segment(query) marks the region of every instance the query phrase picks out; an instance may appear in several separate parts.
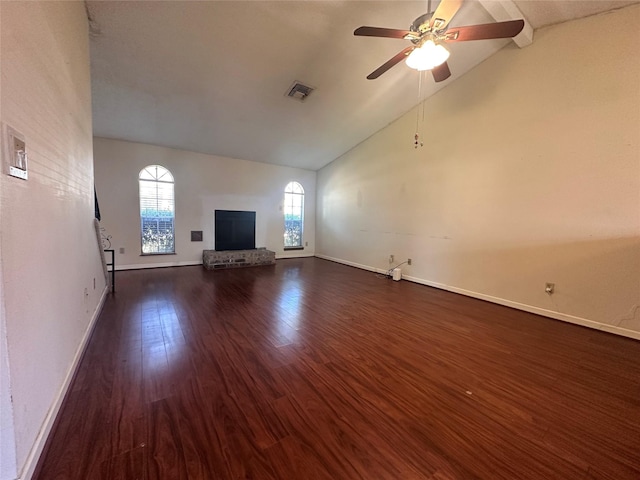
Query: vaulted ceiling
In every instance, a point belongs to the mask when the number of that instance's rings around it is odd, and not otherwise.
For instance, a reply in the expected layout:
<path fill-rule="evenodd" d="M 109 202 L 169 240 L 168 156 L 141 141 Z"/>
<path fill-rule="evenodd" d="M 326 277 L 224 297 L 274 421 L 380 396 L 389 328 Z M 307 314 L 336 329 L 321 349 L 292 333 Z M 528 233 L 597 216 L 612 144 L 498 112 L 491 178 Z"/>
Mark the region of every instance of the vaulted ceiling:
<path fill-rule="evenodd" d="M 368 74 L 411 43 L 405 40 L 353 36 L 353 30 L 362 25 L 407 29 L 414 19 L 427 11 L 427 1 L 111 1 L 87 1 L 91 32 L 91 61 L 94 135 L 224 156 L 316 170 L 323 167 L 412 108 L 422 99 L 447 85 L 502 48 L 517 48 L 535 40 L 533 29 L 615 9 L 639 1 L 561 0 L 466 0 L 449 25 L 454 26 L 469 25 L 523 18 L 528 22 L 520 36 L 513 40 L 488 40 L 448 44 L 452 77 L 437 84 L 428 73 L 423 76 L 419 98 L 419 73 L 400 63 L 376 80 L 366 80 Z M 303 102 L 286 95 L 295 80 L 316 88 Z M 433 0 L 432 11 L 439 4 Z"/>

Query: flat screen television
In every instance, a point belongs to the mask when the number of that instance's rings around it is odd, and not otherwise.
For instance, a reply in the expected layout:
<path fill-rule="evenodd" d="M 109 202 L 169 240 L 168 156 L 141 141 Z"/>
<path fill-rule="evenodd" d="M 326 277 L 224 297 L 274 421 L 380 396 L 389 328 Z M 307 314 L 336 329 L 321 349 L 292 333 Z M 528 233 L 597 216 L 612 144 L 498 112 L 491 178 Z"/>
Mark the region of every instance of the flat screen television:
<path fill-rule="evenodd" d="M 255 249 L 255 228 L 256 212 L 246 211 L 215 210 L 215 230 L 214 234 L 216 251 L 233 250 L 240 250 Z"/>

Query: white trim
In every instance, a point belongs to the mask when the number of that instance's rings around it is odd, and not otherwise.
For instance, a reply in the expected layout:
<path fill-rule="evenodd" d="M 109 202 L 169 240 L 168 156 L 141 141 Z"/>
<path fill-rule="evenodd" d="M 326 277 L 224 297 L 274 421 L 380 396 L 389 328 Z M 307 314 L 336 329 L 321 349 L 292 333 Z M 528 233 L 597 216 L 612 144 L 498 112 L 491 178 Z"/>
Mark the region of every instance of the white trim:
<path fill-rule="evenodd" d="M 384 274 L 388 272 L 388 270 L 381 269 L 370 267 L 366 265 L 353 262 L 332 257 L 320 254 L 314 255 L 319 258 L 343 264 L 361 269 Z"/>
<path fill-rule="evenodd" d="M 538 307 L 480 293 L 464 289 L 403 274 L 402 279 L 432 287 L 452 292 L 498 304 L 535 314 L 562 321 L 635 339 L 640 341 L 640 332 L 579 317 L 549 310 Z M 385 273 L 388 271 L 383 269 L 378 269 L 364 265 L 316 253 L 316 257 L 362 269 L 379 273 Z"/>
<path fill-rule="evenodd" d="M 193 260 L 191 261 L 168 262 L 158 263 L 132 264 L 126 265 L 116 265 L 116 271 L 125 270 L 145 269 L 154 268 L 159 268 L 181 266 L 185 266 L 202 265 L 202 260 Z"/>
<path fill-rule="evenodd" d="M 116 271 L 158 268 L 182 266 L 189 266 L 202 265 L 202 260 L 195 260 L 191 261 L 170 262 L 156 263 L 140 264 L 116 265 Z M 313 257 L 316 255 L 310 252 L 304 253 L 292 253 L 277 254 L 275 258 L 278 259 L 296 258 L 309 257 Z"/>
<path fill-rule="evenodd" d="M 44 448 L 47 440 L 71 383 L 87 345 L 99 316 L 101 312 L 109 292 L 109 285 L 107 285 L 103 291 L 101 297 L 77 349 L 71 365 L 55 400 L 48 412 L 41 428 L 22 469 L 22 475 L 17 480 L 25 479 L 23 480 L 31 479 Z"/>
<path fill-rule="evenodd" d="M 306 257 L 314 257 L 315 255 L 316 254 L 310 252 L 302 253 L 294 253 L 297 251 L 292 251 L 290 252 L 286 252 L 281 254 L 277 254 L 275 258 L 278 259 L 301 258 Z M 297 252 L 302 252 L 301 250 Z"/>

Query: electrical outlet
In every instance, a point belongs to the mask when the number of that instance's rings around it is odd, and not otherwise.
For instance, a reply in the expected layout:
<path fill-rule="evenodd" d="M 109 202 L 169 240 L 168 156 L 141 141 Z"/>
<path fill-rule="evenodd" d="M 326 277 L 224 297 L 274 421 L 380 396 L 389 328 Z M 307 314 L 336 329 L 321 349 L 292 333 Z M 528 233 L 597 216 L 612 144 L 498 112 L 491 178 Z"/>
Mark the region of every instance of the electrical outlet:
<path fill-rule="evenodd" d="M 394 261 L 394 256 L 393 254 L 389 256 L 389 264 L 392 264 Z"/>
<path fill-rule="evenodd" d="M 126 253 L 125 252 L 125 248 L 124 247 L 120 247 L 119 249 L 119 253 L 122 254 Z"/>
<path fill-rule="evenodd" d="M 554 283 L 546 283 L 545 286 L 545 292 L 550 295 L 554 293 L 555 285 Z"/>
<path fill-rule="evenodd" d="M 411 265 L 412 264 L 412 260 L 410 257 L 407 262 L 408 265 Z"/>

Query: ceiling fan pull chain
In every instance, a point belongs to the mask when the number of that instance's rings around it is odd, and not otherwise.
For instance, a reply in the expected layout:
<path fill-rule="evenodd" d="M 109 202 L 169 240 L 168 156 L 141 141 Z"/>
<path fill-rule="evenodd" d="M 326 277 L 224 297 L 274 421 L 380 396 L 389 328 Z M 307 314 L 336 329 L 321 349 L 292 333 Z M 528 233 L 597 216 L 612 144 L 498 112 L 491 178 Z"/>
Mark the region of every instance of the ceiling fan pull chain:
<path fill-rule="evenodd" d="M 414 148 L 417 150 L 418 146 L 422 147 L 423 143 L 420 139 L 419 130 L 420 132 L 420 111 L 422 107 L 422 121 L 424 125 L 424 103 L 422 100 L 422 84 L 423 76 L 424 72 L 419 72 L 418 79 L 418 103 L 416 107 L 416 126 L 414 138 Z"/>
<path fill-rule="evenodd" d="M 423 97 L 422 100 L 421 104 L 422 112 L 422 135 L 424 139 L 425 121 L 425 106 L 426 98 Z M 427 75 L 426 71 L 424 71 L 419 73 L 423 76 Z M 420 146 L 423 146 L 423 143 L 421 142 Z"/>
<path fill-rule="evenodd" d="M 414 139 L 414 148 L 417 149 L 419 145 L 419 129 L 420 107 L 421 94 L 422 80 L 422 75 L 419 71 L 418 80 L 418 103 L 416 107 L 416 123 Z"/>

